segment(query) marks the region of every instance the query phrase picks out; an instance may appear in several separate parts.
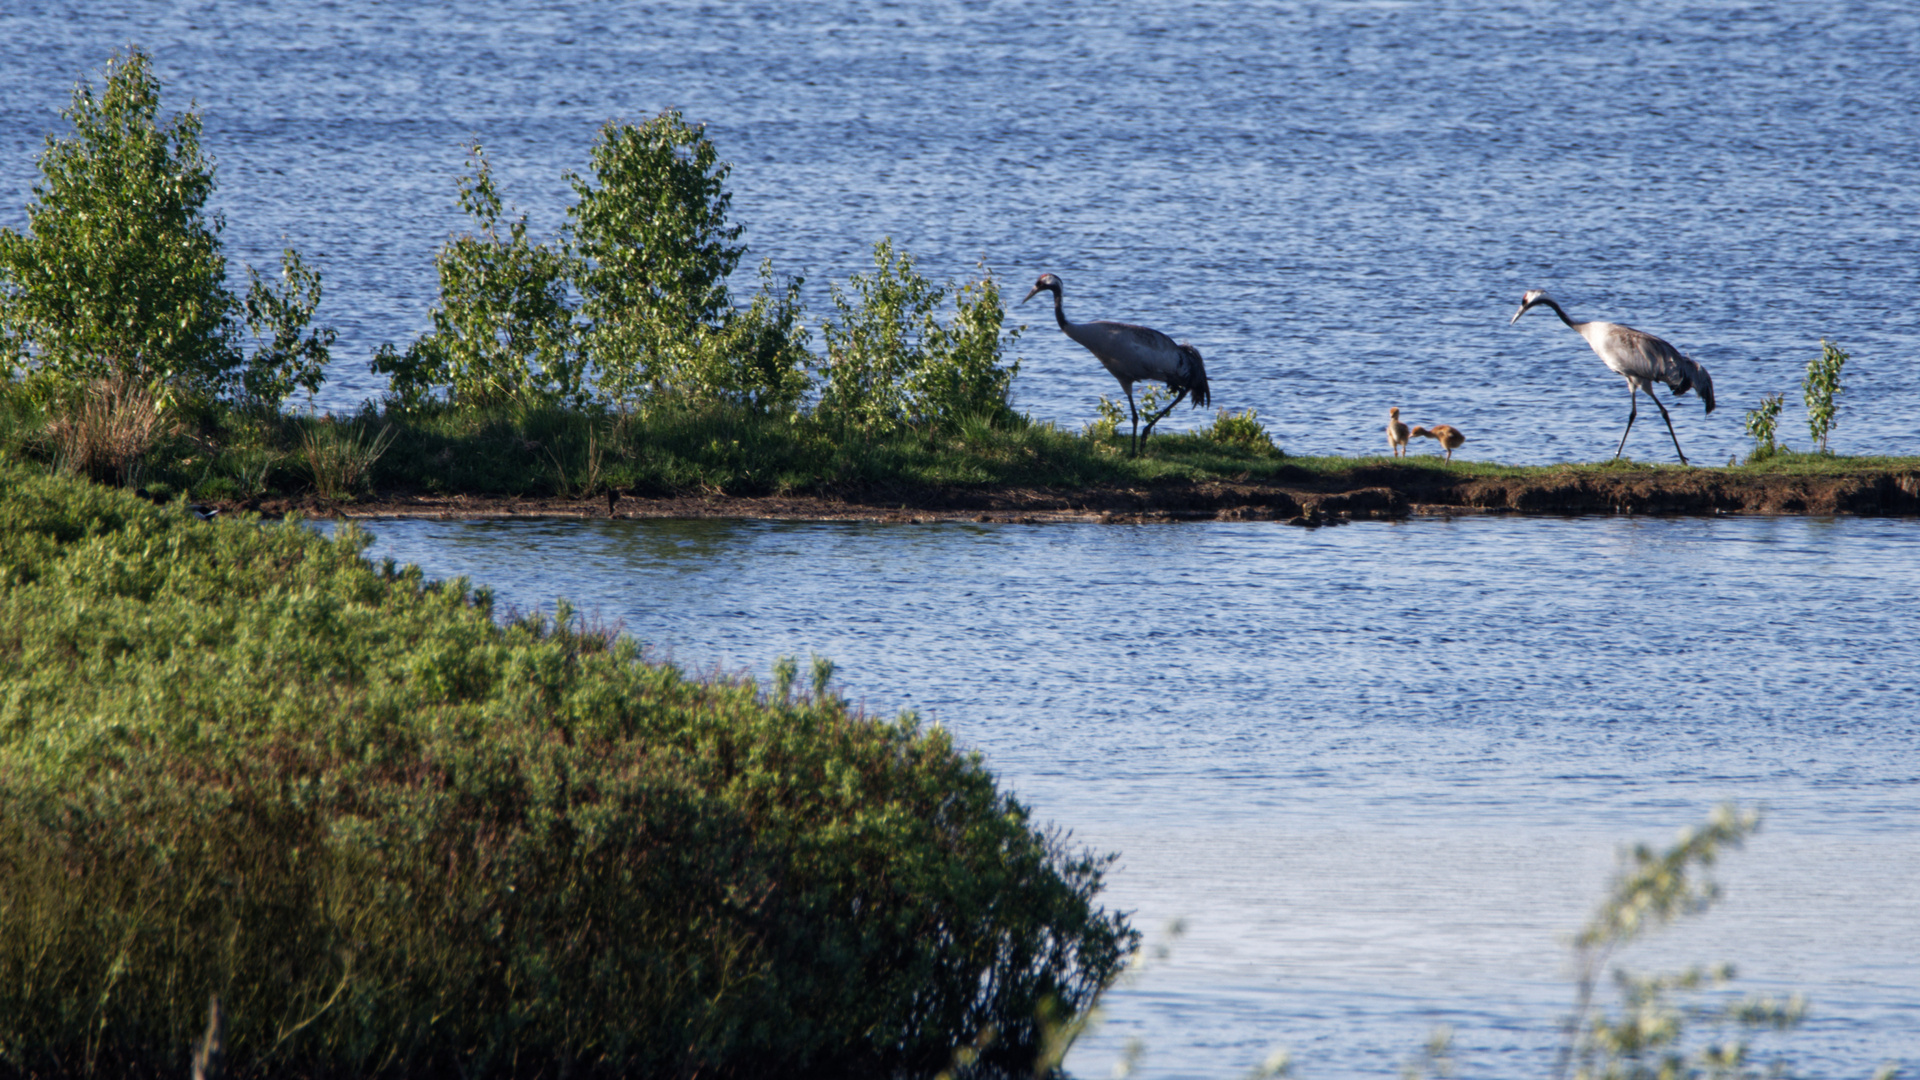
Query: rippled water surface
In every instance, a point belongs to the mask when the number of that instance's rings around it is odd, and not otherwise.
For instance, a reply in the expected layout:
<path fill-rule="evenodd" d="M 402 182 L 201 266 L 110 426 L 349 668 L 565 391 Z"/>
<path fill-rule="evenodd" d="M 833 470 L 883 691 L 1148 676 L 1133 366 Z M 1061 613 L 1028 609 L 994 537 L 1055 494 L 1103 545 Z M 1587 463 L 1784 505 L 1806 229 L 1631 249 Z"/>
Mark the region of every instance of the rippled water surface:
<path fill-rule="evenodd" d="M 597 125 L 674 106 L 712 126 L 753 254 L 808 277 L 815 314 L 826 312 L 825 286 L 869 265 L 872 242 L 890 234 L 938 277 L 960 276 L 983 259 L 1020 291 L 1042 270 L 1064 276 L 1070 315 L 1145 322 L 1203 349 L 1221 407 L 1257 408 L 1289 450 L 1348 453 L 1379 448 L 1385 408 L 1463 428 L 1466 456 L 1511 461 L 1586 460 L 1608 453 L 1625 420 L 1623 386 L 1549 313 L 1505 326 L 1524 288 L 1548 287 L 1580 318 L 1612 318 L 1664 335 L 1712 369 L 1723 405 L 1708 418 L 1689 397 L 1675 420 L 1688 451 L 1710 462 L 1744 450 L 1739 416 L 1768 392 L 1790 391 L 1824 335 L 1853 349 L 1852 395 L 1835 432 L 1837 450 L 1912 453 L 1920 281 L 1920 10 L 1903 0 L 1502 3 L 929 2 L 697 3 L 146 3 L 13 0 L 0 11 L 0 222 L 22 222 L 37 151 L 76 79 L 130 40 L 152 49 L 172 102 L 197 101 L 220 172 L 227 245 L 235 260 L 268 267 L 288 242 L 324 267 L 339 364 L 321 406 L 343 408 L 381 391 L 364 366 L 375 347 L 419 334 L 436 291 L 431 254 L 460 221 L 452 197 L 466 139 L 490 146 L 507 196 L 531 211 L 536 233 L 556 229 Z M 1077 427 L 1115 386 L 1033 306 L 1018 403 L 1037 417 Z M 1627 448 L 1641 458 L 1670 460 L 1655 419 Z M 1804 446 L 1797 402 L 1781 429 Z"/>
<path fill-rule="evenodd" d="M 806 277 L 813 311 L 891 235 L 940 278 L 989 264 L 1019 292 L 1042 270 L 1062 274 L 1074 317 L 1133 319 L 1190 339 L 1206 353 L 1219 406 L 1257 408 L 1289 451 L 1375 450 L 1387 406 L 1467 431 L 1463 456 L 1522 462 L 1604 457 L 1624 422 L 1622 386 L 1549 314 L 1505 325 L 1523 288 L 1548 287 L 1579 317 L 1617 319 L 1664 335 L 1712 368 L 1722 409 L 1676 408 L 1679 437 L 1705 462 L 1744 452 L 1740 413 L 1796 380 L 1824 334 L 1853 349 L 1836 450 L 1911 453 L 1920 339 L 1920 12 L 1905 2 L 1505 3 L 926 2 L 202 4 L 13 0 L 0 8 L 0 225 L 22 225 L 38 152 L 76 80 L 130 41 L 152 50 L 172 104 L 198 103 L 236 272 L 293 244 L 324 268 L 337 364 L 319 406 L 340 410 L 381 392 L 364 365 L 377 345 L 418 335 L 436 291 L 431 255 L 460 221 L 452 196 L 467 139 L 489 145 L 504 189 L 544 235 L 558 226 L 597 125 L 677 106 L 711 125 L 752 254 Z M 877 709 L 915 708 L 953 729 L 1044 815 L 1121 858 L 1111 896 L 1147 929 L 1187 919 L 1170 958 L 1113 998 L 1109 1023 L 1073 1060 L 1095 1076 L 1137 1035 L 1152 1076 L 1231 1076 L 1288 1045 L 1308 1077 L 1389 1074 L 1447 1022 L 1471 1076 L 1541 1075 L 1567 993 L 1560 944 L 1603 886 L 1616 841 L 1664 838 L 1724 797 L 1766 803 L 1768 829 L 1726 868 L 1726 907 L 1658 944 L 1661 957 L 1740 960 L 1752 986 L 1809 990 L 1817 1009 L 1801 1042 L 1815 1071 L 1865 1077 L 1882 1058 L 1920 1059 L 1920 567 L 1912 522 L 1427 520 L 1306 532 L 1265 525 L 987 527 L 634 522 L 378 523 L 376 552 L 477 579 L 527 607 L 568 595 L 691 667 L 762 672 L 779 653 L 832 655 L 848 692 Z M 1034 416 L 1077 427 L 1114 384 L 1033 306 L 1016 395 Z M 1628 452 L 1667 460 L 1652 413 Z M 1782 431 L 1804 446 L 1797 402 Z"/>
<path fill-rule="evenodd" d="M 1122 853 L 1109 898 L 1149 931 L 1186 919 L 1170 958 L 1112 999 L 1110 1022 L 1072 1061 L 1079 1073 L 1101 1076 L 1129 1037 L 1145 1040 L 1151 1076 L 1230 1077 L 1287 1045 L 1309 1076 L 1387 1075 L 1418 1049 L 1433 1025 L 1452 1024 L 1469 1076 L 1543 1075 L 1568 995 L 1562 943 L 1603 889 L 1616 842 L 1664 840 L 1729 797 L 1769 808 L 1763 834 L 1724 866 L 1725 907 L 1658 939 L 1634 958 L 1646 964 L 1737 961 L 1750 989 L 1809 992 L 1817 1012 L 1795 1041 L 1815 1071 L 1864 1077 L 1880 1060 L 1920 1057 L 1920 622 L 1918 541 L 1909 521 L 1429 519 L 1308 531 L 1261 523 L 1140 526 L 879 525 L 640 521 L 374 522 L 372 552 L 498 586 L 503 603 L 532 609 L 565 595 L 687 667 L 764 676 L 778 654 L 832 656 L 847 694 L 876 710 L 917 709 L 983 752 L 1007 785 L 1090 846 Z"/>

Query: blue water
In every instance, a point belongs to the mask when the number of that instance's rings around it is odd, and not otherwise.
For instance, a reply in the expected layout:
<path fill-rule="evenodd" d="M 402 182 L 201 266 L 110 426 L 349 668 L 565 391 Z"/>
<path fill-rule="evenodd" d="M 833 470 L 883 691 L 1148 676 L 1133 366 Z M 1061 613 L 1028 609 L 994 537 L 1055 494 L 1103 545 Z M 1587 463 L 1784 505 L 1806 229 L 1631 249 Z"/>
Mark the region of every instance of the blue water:
<path fill-rule="evenodd" d="M 1767 392 L 1788 392 L 1782 434 L 1805 446 L 1797 378 L 1825 335 L 1853 351 L 1834 449 L 1911 454 L 1920 347 L 1920 11 L 1905 3 L 907 3 L 185 4 L 13 0 L 0 9 L 0 225 L 23 225 L 38 151 L 76 81 L 130 41 L 151 50 L 172 103 L 201 109 L 235 274 L 294 245 L 324 270 L 337 362 L 317 407 L 342 410 L 380 393 L 366 358 L 425 329 L 466 140 L 487 144 L 505 194 L 551 234 L 598 125 L 679 106 L 719 143 L 751 255 L 805 276 L 812 311 L 890 235 L 939 278 L 990 265 L 1016 296 L 1043 270 L 1063 275 L 1070 315 L 1146 322 L 1202 348 L 1220 407 L 1256 408 L 1286 449 L 1306 453 L 1377 453 L 1386 408 L 1466 431 L 1462 456 L 1525 463 L 1606 457 L 1625 423 L 1624 387 L 1550 314 L 1505 324 L 1525 288 L 1547 287 L 1578 317 L 1616 319 L 1665 336 L 1712 369 L 1722 408 L 1676 407 L 1678 437 L 1705 463 L 1746 451 L 1739 418 Z M 1567 994 L 1562 944 L 1603 887 L 1616 842 L 1663 839 L 1728 796 L 1769 806 L 1767 831 L 1726 866 L 1726 906 L 1654 943 L 1644 960 L 1739 960 L 1750 987 L 1808 990 L 1817 1012 L 1795 1039 L 1811 1072 L 1865 1077 L 1883 1058 L 1920 1059 L 1920 615 L 1911 521 L 1422 520 L 1306 532 L 1265 525 L 989 527 L 692 523 L 380 523 L 376 551 L 484 582 L 526 607 L 568 596 L 693 668 L 761 672 L 782 652 L 834 656 L 846 692 L 880 710 L 911 707 L 952 728 L 1045 816 L 1121 859 L 1110 896 L 1148 930 L 1187 920 L 1168 957 L 1112 996 L 1107 1024 L 1072 1059 L 1095 1077 L 1137 1036 L 1151 1077 L 1236 1076 L 1283 1044 L 1306 1077 L 1387 1075 L 1451 1023 L 1467 1076 L 1544 1075 Z M 1016 403 L 1038 418 L 1077 428 L 1116 385 L 1032 304 Z M 1640 459 L 1671 460 L 1650 410 L 1627 446 Z"/>
<path fill-rule="evenodd" d="M 1810 994 L 1816 1014 L 1790 1041 L 1813 1074 L 1867 1076 L 1881 1060 L 1920 1057 L 1920 608 L 1920 540 L 1907 520 L 1427 519 L 1309 531 L 1262 523 L 1134 526 L 807 524 L 712 521 L 372 522 L 373 553 L 498 586 L 501 603 L 530 610 L 563 595 L 690 669 L 763 678 L 777 655 L 822 653 L 839 662 L 842 691 L 878 712 L 910 708 L 950 728 L 1040 813 L 1095 849 L 1120 852 L 1109 898 L 1150 932 L 1187 921 L 1169 956 L 1111 998 L 1108 1022 L 1071 1060 L 1080 1075 L 1102 1076 L 1130 1037 L 1146 1043 L 1145 1076 L 1237 1076 L 1283 1045 L 1312 1077 L 1390 1075 L 1441 1023 L 1453 1026 L 1465 1076 L 1545 1075 L 1569 996 L 1564 942 L 1599 898 L 1620 842 L 1662 842 L 1727 798 L 1767 808 L 1763 833 L 1723 866 L 1726 905 L 1651 941 L 1627 958 L 1645 968 L 1735 961 L 1746 989 Z"/>
<path fill-rule="evenodd" d="M 220 173 L 226 244 L 236 263 L 270 266 L 288 242 L 324 267 L 339 362 L 319 405 L 341 409 L 382 391 L 364 364 L 377 345 L 418 335 L 436 292 L 431 254 L 461 222 L 452 197 L 467 139 L 491 146 L 504 190 L 542 234 L 558 227 L 597 126 L 678 106 L 709 129 L 733 169 L 734 212 L 757 259 L 807 276 L 814 315 L 827 313 L 826 284 L 869 266 L 872 241 L 891 235 L 943 279 L 989 264 L 1018 295 L 1043 270 L 1062 274 L 1071 316 L 1139 321 L 1191 340 L 1205 352 L 1220 407 L 1257 408 L 1285 447 L 1302 453 L 1379 451 L 1386 407 L 1466 431 L 1465 456 L 1523 463 L 1609 455 L 1626 419 L 1624 387 L 1549 313 L 1505 325 L 1525 288 L 1547 287 L 1579 318 L 1612 318 L 1665 336 L 1713 370 L 1722 407 L 1709 417 L 1688 397 L 1674 421 L 1691 456 L 1712 463 L 1745 451 L 1740 416 L 1767 392 L 1789 393 L 1782 433 L 1806 445 L 1797 378 L 1825 335 L 1854 353 L 1833 447 L 1844 452 L 1912 452 L 1920 275 L 1920 10 L 1904 2 L 1499 3 L 895 2 L 742 3 L 186 4 L 15 0 L 0 11 L 0 223 L 22 223 L 37 150 L 76 80 L 130 40 L 151 50 L 174 103 L 197 102 Z M 1117 386 L 1032 304 L 1017 403 L 1036 417 L 1078 427 Z M 1640 459 L 1672 460 L 1653 413 L 1627 446 Z"/>

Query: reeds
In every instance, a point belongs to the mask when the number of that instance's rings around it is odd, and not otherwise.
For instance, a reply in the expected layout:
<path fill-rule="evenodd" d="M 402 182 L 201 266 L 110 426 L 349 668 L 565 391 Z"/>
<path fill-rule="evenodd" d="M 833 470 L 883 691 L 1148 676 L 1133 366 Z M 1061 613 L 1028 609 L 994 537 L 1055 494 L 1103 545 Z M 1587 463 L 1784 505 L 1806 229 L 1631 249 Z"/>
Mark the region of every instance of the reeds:
<path fill-rule="evenodd" d="M 323 497 L 332 500 L 351 499 L 370 476 L 373 467 L 392 445 L 396 433 L 391 425 L 384 425 L 375 433 L 370 425 L 357 422 L 337 423 L 328 418 L 301 429 L 302 452 L 315 488 Z"/>
<path fill-rule="evenodd" d="M 52 443 L 58 468 L 101 481 L 130 485 L 136 481 L 144 458 L 159 438 L 173 429 L 152 393 L 140 380 L 124 374 L 93 380 L 72 397 L 53 408 L 45 430 Z"/>

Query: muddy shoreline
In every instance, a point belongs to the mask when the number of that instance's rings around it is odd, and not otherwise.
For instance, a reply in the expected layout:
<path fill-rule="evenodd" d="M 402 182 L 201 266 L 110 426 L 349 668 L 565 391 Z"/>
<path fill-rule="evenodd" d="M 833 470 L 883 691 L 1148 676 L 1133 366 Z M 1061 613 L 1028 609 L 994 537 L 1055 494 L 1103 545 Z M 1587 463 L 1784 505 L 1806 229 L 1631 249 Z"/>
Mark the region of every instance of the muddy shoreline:
<path fill-rule="evenodd" d="M 817 521 L 1077 521 L 1268 520 L 1308 526 L 1359 520 L 1454 514 L 1603 515 L 1681 515 L 1920 516 L 1920 470 L 1867 470 L 1827 475 L 1740 474 L 1709 470 L 1598 471 L 1588 467 L 1532 472 L 1522 477 L 1489 477 L 1362 465 L 1336 473 L 1297 469 L 1298 475 L 1253 481 L 1203 481 L 1066 489 L 1004 487 L 1000 488 L 854 489 L 829 494 L 750 496 L 704 493 L 655 496 L 600 493 L 588 498 L 536 498 L 384 492 L 349 503 L 314 498 L 248 500 L 222 509 L 339 518 L 414 517 L 446 519 L 513 518 L 742 518 Z"/>

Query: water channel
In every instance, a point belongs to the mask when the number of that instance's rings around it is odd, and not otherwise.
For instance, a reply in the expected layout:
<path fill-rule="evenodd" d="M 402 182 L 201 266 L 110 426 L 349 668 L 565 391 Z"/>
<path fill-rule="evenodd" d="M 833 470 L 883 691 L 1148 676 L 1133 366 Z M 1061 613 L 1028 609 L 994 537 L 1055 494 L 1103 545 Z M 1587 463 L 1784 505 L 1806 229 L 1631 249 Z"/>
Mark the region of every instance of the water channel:
<path fill-rule="evenodd" d="M 763 678 L 779 654 L 834 658 L 843 692 L 877 712 L 911 708 L 956 732 L 1023 799 L 1092 848 L 1121 853 L 1108 896 L 1157 941 L 1174 919 L 1186 925 L 1166 957 L 1111 997 L 1107 1022 L 1070 1062 L 1080 1076 L 1102 1076 L 1132 1038 L 1147 1046 L 1142 1076 L 1236 1076 L 1284 1045 L 1305 1077 L 1388 1075 L 1448 1024 L 1464 1076 L 1544 1075 L 1570 995 L 1565 942 L 1599 897 L 1621 842 L 1663 842 L 1725 799 L 1766 808 L 1761 835 L 1723 865 L 1724 905 L 1651 940 L 1627 959 L 1645 968 L 1734 961 L 1742 991 L 1809 994 L 1814 1016 L 1790 1041 L 1809 1072 L 1861 1076 L 1920 1047 L 1920 627 L 1918 542 L 1908 520 L 1426 519 L 1306 530 L 1265 523 L 1168 525 L 803 524 L 730 521 L 373 521 L 371 553 L 495 587 L 503 605 L 536 609 L 564 596 L 688 669 Z"/>

